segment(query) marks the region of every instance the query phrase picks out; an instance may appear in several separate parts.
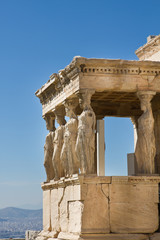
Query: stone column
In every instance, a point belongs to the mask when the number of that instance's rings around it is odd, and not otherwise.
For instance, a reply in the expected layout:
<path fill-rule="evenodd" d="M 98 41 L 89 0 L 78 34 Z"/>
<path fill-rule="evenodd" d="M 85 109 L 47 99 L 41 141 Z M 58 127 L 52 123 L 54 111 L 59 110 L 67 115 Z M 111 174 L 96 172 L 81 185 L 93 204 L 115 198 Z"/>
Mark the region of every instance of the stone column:
<path fill-rule="evenodd" d="M 75 150 L 76 143 L 77 137 L 78 119 L 75 113 L 75 108 L 76 108 L 78 104 L 78 100 L 77 98 L 73 98 L 71 99 L 67 99 L 64 103 L 66 114 L 66 116 L 70 118 L 66 124 L 65 126 L 64 133 L 64 141 L 61 153 L 61 157 L 62 164 L 64 168 L 64 172 L 66 177 L 72 176 L 74 174 L 78 174 L 79 172 L 79 164 L 77 156 Z"/>
<path fill-rule="evenodd" d="M 49 132 L 47 136 L 46 135 L 46 139 L 44 147 L 44 165 L 47 177 L 47 180 L 45 181 L 49 182 L 54 179 L 55 175 L 55 174 L 52 162 L 52 156 L 54 151 L 54 147 L 53 143 L 55 135 L 55 115 L 52 113 L 45 115 L 44 118 L 46 122 L 46 127 Z M 46 189 L 47 190 L 43 191 L 43 230 L 46 232 L 51 230 L 51 201 L 50 190 Z"/>
<path fill-rule="evenodd" d="M 159 110 L 155 112 L 154 113 L 155 129 L 154 128 L 155 132 L 155 137 L 156 149 L 155 164 L 156 169 L 156 173 L 160 174 L 160 110 Z"/>
<path fill-rule="evenodd" d="M 131 176 L 135 175 L 137 173 L 136 164 L 135 156 L 135 152 L 133 153 L 128 153 L 127 156 L 127 163 L 128 171 L 128 175 Z M 137 116 L 133 116 L 129 119 L 131 119 L 133 125 L 134 137 L 134 151 L 135 151 L 137 140 L 137 132 L 138 122 L 138 118 Z"/>
<path fill-rule="evenodd" d="M 156 93 L 152 91 L 139 91 L 137 94 L 140 100 L 141 105 L 141 109 L 144 113 L 139 117 L 138 122 L 138 129 L 137 133 L 138 137 L 135 152 L 136 160 L 137 174 L 155 174 L 155 159 L 156 149 L 155 145 L 154 124 L 154 120 L 152 112 L 151 101 L 153 97 Z"/>
<path fill-rule="evenodd" d="M 46 135 L 46 139 L 44 147 L 44 165 L 47 177 L 47 182 L 48 182 L 54 178 L 54 172 L 52 162 L 52 157 L 54 149 L 53 148 L 53 141 L 55 133 L 55 117 L 51 114 L 47 114 L 49 115 L 45 115 L 44 118 L 46 122 L 46 127 L 49 132 L 47 136 Z"/>
<path fill-rule="evenodd" d="M 94 159 L 95 147 L 95 131 L 96 119 L 95 114 L 91 106 L 91 96 L 94 94 L 95 90 L 89 89 L 82 89 L 78 94 L 80 107 L 83 110 L 78 120 L 78 132 L 76 144 L 76 152 L 80 165 L 80 170 L 81 174 L 95 174 L 95 163 Z"/>
<path fill-rule="evenodd" d="M 100 176 L 105 176 L 105 147 L 104 130 L 104 120 L 97 120 L 97 175 Z"/>
<path fill-rule="evenodd" d="M 56 120 L 59 125 L 55 131 L 55 135 L 53 141 L 53 146 L 54 150 L 53 151 L 52 162 L 54 170 L 54 180 L 57 180 L 61 178 L 59 177 L 64 177 L 64 171 L 60 157 L 61 152 L 64 139 L 64 126 L 66 122 L 65 119 L 65 112 L 63 108 L 62 107 L 57 109 L 56 110 L 55 108 L 54 113 L 56 117 Z"/>

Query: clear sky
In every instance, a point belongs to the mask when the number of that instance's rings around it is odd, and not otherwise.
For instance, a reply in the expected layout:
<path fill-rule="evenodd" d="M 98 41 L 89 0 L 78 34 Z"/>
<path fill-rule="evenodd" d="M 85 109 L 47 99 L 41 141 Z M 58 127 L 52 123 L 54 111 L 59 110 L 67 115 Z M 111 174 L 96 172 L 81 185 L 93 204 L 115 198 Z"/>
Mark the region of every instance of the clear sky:
<path fill-rule="evenodd" d="M 43 166 L 43 147 L 47 132 L 45 128 L 45 123 L 41 116 L 42 114 L 41 104 L 34 94 L 49 78 L 52 73 L 57 72 L 62 69 L 71 62 L 73 57 L 78 55 L 89 58 L 129 59 L 137 59 L 134 53 L 137 48 L 146 43 L 146 39 L 148 35 L 158 35 L 160 22 L 160 0 L 79 0 L 0 0 L 0 87 L 1 91 L 0 96 L 0 208 L 11 206 L 30 208 L 40 208 L 42 205 L 42 193 L 40 184 L 46 178 Z M 127 175 L 127 158 L 126 154 L 133 151 L 133 129 L 131 121 L 127 119 L 108 118 L 105 122 L 106 148 L 106 175 Z"/>

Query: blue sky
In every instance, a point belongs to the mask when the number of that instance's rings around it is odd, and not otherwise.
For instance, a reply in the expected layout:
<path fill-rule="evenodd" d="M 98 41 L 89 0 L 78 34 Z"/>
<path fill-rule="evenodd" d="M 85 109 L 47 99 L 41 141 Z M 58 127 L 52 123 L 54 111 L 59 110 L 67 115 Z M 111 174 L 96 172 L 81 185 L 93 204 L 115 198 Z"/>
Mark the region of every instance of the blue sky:
<path fill-rule="evenodd" d="M 150 1 L 146 0 L 79 0 L 0 0 L 0 84 L 1 88 L 0 101 L 0 208 L 12 206 L 31 208 L 38 208 L 42 206 L 42 194 L 40 183 L 45 180 L 45 172 L 43 166 L 43 146 L 47 132 L 45 128 L 45 123 L 41 116 L 42 114 L 41 105 L 38 98 L 33 93 L 47 81 L 52 73 L 57 72 L 71 62 L 73 57 L 78 55 L 89 58 L 93 57 L 98 58 L 121 59 L 136 60 L 137 58 L 134 53 L 137 48 L 146 43 L 146 39 L 148 35 L 159 35 L 160 13 L 160 0 L 154 0 Z M 127 171 L 127 159 L 126 154 L 133 151 L 133 129 L 131 121 L 127 119 L 108 118 L 105 122 L 106 148 L 106 171 L 107 175 L 126 175 Z"/>

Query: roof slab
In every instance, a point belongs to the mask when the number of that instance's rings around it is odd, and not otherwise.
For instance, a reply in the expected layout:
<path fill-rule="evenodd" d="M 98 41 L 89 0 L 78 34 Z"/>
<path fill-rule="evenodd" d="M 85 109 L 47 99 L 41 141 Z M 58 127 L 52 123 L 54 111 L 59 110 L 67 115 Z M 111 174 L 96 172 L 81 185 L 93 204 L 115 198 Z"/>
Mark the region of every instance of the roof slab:
<path fill-rule="evenodd" d="M 46 84 L 45 84 L 36 92 L 36 96 L 39 97 L 42 104 L 43 116 L 51 112 L 56 108 L 63 104 L 66 99 L 76 96 L 77 93 L 83 89 L 94 89 L 96 93 L 92 95 L 91 103 L 97 117 L 112 116 L 120 116 L 124 117 L 137 116 L 141 115 L 140 103 L 136 93 L 139 91 L 156 91 L 156 96 L 152 99 L 153 109 L 157 110 L 159 109 L 160 91 L 160 62 L 146 61 L 111 60 L 107 59 L 89 59 L 82 57 L 75 57 L 71 63 L 65 68 L 57 73 L 52 74 Z M 77 106 L 77 114 L 80 114 L 81 110 Z"/>

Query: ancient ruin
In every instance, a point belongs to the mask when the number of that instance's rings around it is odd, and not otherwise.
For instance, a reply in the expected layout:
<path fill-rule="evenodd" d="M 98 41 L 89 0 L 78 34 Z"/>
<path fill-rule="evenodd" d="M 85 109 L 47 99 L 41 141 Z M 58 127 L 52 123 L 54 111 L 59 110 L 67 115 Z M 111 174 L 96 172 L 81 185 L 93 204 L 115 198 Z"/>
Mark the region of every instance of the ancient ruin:
<path fill-rule="evenodd" d="M 39 234 L 38 239 L 45 239 L 81 240 L 85 239 L 106 240 L 114 239 L 121 240 L 139 240 L 160 239 L 160 233 L 155 233 L 159 227 L 159 215 L 158 211 L 159 197 L 160 167 L 160 36 L 150 36 L 147 43 L 135 52 L 140 60 L 136 61 L 99 59 L 89 59 L 82 57 L 75 57 L 69 65 L 58 73 L 51 75 L 47 83 L 36 92 L 36 96 L 41 100 L 43 116 L 46 122 L 49 133 L 46 138 L 44 164 L 47 176 L 46 181 L 42 183 L 43 195 L 43 231 Z M 132 120 L 137 138 L 133 158 L 134 172 L 133 176 L 122 177 L 104 176 L 104 126 L 103 121 L 104 116 L 128 117 Z M 55 119 L 59 125 L 56 130 L 54 125 Z M 70 117 L 66 123 L 65 116 Z"/>

